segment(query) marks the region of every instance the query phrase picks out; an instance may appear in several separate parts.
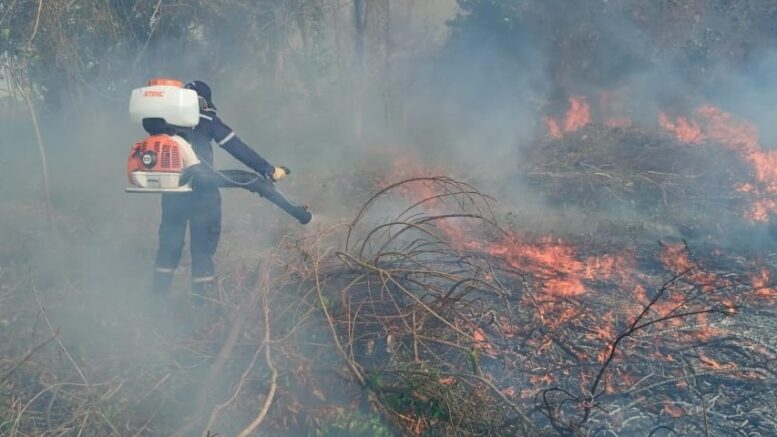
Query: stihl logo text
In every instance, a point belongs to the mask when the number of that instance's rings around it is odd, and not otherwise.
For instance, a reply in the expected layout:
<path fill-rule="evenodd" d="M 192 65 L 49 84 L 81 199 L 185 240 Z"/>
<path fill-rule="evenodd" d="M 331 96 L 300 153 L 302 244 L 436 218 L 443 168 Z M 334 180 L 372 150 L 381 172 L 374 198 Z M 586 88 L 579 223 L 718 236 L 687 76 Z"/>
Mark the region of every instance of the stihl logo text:
<path fill-rule="evenodd" d="M 143 96 L 146 97 L 162 97 L 164 96 L 164 92 L 162 91 L 148 90 L 146 92 L 145 90 Z"/>

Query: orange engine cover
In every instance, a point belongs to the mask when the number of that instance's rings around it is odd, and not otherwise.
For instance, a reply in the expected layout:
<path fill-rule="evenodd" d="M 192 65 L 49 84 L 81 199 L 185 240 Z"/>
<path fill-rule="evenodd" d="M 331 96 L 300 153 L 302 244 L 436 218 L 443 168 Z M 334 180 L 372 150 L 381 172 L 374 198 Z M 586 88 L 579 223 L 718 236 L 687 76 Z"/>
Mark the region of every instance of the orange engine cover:
<path fill-rule="evenodd" d="M 168 135 L 161 134 L 149 136 L 141 142 L 135 143 L 131 150 L 127 163 L 127 173 L 128 178 L 132 172 L 139 171 L 145 171 L 177 173 L 182 171 L 184 167 L 181 151 L 179 149 L 180 145 Z"/>

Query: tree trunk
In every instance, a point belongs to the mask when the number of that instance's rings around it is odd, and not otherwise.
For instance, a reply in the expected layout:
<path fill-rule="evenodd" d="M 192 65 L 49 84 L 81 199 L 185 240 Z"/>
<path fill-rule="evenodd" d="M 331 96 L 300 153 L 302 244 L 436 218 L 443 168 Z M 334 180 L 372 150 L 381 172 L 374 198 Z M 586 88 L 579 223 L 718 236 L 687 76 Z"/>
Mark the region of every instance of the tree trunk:
<path fill-rule="evenodd" d="M 364 50 L 365 42 L 365 33 L 367 18 L 367 0 L 353 0 L 353 12 L 355 35 L 355 62 L 356 90 L 354 97 L 354 138 L 357 143 L 363 141 L 363 123 L 364 101 L 366 89 L 366 70 Z"/>

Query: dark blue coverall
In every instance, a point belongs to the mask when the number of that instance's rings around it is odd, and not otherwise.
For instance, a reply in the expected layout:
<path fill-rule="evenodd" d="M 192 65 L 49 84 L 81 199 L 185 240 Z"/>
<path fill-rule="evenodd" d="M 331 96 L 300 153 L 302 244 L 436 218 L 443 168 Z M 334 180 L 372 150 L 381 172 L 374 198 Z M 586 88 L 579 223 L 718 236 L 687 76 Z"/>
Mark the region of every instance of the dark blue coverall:
<path fill-rule="evenodd" d="M 213 257 L 218 245 L 221 229 L 221 199 L 218 188 L 199 187 L 188 193 L 166 193 L 162 195 L 162 217 L 159 229 L 159 246 L 155 262 L 154 289 L 158 292 L 166 292 L 171 284 L 173 273 L 179 263 L 183 249 L 187 222 L 189 226 L 192 267 L 192 284 L 195 292 L 203 292 L 215 279 Z M 183 133 L 193 146 L 195 153 L 205 166 L 213 166 L 213 150 L 211 142 L 215 142 L 237 159 L 258 173 L 270 177 L 275 169 L 255 151 L 238 138 L 232 129 L 220 120 L 214 108 L 201 109 L 199 124 L 189 133 Z"/>

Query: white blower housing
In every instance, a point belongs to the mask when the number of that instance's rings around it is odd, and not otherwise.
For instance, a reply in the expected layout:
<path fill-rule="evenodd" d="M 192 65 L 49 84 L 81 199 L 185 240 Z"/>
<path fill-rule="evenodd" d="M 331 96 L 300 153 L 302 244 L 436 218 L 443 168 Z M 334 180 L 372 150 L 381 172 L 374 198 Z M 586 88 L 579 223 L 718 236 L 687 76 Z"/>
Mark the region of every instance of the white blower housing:
<path fill-rule="evenodd" d="M 200 163 L 190 143 L 180 136 L 174 135 L 155 134 L 133 145 L 127 164 L 127 175 L 131 186 L 126 189 L 127 192 L 187 192 L 193 190 L 189 184 L 178 185 L 183 169 Z M 146 86 L 132 90 L 129 106 L 130 117 L 134 122 L 141 123 L 146 119 L 160 119 L 169 125 L 182 128 L 194 128 L 199 122 L 199 105 L 197 93 L 193 90 L 183 88 L 180 81 L 166 79 L 154 79 Z"/>

